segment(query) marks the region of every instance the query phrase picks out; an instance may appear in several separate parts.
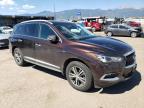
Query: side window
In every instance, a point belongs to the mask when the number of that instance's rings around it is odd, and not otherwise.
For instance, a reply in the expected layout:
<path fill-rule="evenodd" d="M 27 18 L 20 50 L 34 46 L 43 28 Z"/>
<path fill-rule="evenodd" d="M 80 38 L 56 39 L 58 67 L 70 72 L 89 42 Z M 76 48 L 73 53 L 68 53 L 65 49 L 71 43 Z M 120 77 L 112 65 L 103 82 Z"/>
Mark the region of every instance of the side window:
<path fill-rule="evenodd" d="M 122 29 L 129 29 L 127 27 L 120 25 L 119 28 Z"/>
<path fill-rule="evenodd" d="M 25 35 L 36 37 L 38 37 L 39 33 L 39 24 L 26 24 L 25 27 Z"/>
<path fill-rule="evenodd" d="M 47 36 L 54 35 L 55 35 L 54 31 L 47 25 L 43 24 L 41 24 L 41 28 L 40 37 L 44 39 L 47 39 L 49 37 Z"/>
<path fill-rule="evenodd" d="M 116 25 L 112 25 L 111 28 L 115 28 L 114 29 L 119 27 Z"/>
<path fill-rule="evenodd" d="M 16 34 L 25 35 L 29 36 L 38 37 L 39 31 L 39 24 L 23 24 L 16 26 L 14 32 L 12 33 Z"/>
<path fill-rule="evenodd" d="M 23 24 L 19 25 L 16 26 L 14 31 L 13 34 L 19 34 L 24 35 L 25 31 L 24 33 L 25 27 L 25 25 Z"/>

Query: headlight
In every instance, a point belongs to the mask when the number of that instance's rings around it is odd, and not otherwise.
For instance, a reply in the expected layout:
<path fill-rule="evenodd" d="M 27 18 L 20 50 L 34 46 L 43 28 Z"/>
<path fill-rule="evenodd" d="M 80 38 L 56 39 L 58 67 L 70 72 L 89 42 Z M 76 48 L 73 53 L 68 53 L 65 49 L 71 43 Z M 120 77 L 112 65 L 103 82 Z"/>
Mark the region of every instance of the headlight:
<path fill-rule="evenodd" d="M 120 57 L 113 57 L 100 55 L 97 55 L 97 57 L 100 61 L 104 63 L 115 62 L 121 62 L 122 60 L 122 58 Z"/>

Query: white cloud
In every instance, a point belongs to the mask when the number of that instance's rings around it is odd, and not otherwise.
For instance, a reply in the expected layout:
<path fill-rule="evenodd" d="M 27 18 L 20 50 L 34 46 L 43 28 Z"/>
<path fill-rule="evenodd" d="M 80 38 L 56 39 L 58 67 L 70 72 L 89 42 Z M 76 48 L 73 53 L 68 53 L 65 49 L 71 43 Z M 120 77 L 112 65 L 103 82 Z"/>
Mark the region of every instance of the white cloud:
<path fill-rule="evenodd" d="M 5 6 L 11 6 L 15 5 L 15 1 L 13 0 L 0 0 L 0 6 L 4 7 Z"/>
<path fill-rule="evenodd" d="M 8 8 L 11 10 L 14 10 L 14 8 L 12 7 Z"/>
<path fill-rule="evenodd" d="M 16 3 L 16 0 L 0 0 L 0 9 L 9 9 L 6 11 L 12 11 L 10 12 L 14 11 L 21 14 L 24 13 L 28 12 L 30 10 L 35 8 L 36 6 L 28 4 L 20 5 Z"/>
<path fill-rule="evenodd" d="M 19 13 L 24 13 L 28 11 L 21 9 L 20 9 L 16 11 Z"/>
<path fill-rule="evenodd" d="M 33 5 L 26 4 L 22 6 L 22 9 L 26 10 L 33 9 L 36 7 Z"/>
<path fill-rule="evenodd" d="M 28 10 L 36 8 L 35 7 L 35 6 L 27 4 L 24 5 L 20 7 L 18 7 L 16 8 L 17 12 L 23 14 L 21 13 L 26 13 Z"/>

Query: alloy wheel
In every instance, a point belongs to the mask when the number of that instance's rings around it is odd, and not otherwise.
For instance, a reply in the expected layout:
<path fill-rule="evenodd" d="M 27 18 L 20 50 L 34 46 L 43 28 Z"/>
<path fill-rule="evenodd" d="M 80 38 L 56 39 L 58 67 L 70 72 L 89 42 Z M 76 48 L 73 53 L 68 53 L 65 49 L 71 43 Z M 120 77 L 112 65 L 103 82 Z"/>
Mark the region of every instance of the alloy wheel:
<path fill-rule="evenodd" d="M 132 34 L 131 32 L 131 37 L 135 38 L 136 36 L 137 38 L 137 35 L 134 31 Z"/>
<path fill-rule="evenodd" d="M 80 87 L 85 86 L 86 82 L 86 75 L 84 71 L 84 69 L 83 71 L 80 67 L 74 66 L 70 69 L 69 76 L 70 80 L 75 86 Z"/>
<path fill-rule="evenodd" d="M 18 64 L 21 64 L 22 60 L 22 57 L 19 51 L 17 50 L 15 50 L 14 55 L 15 59 Z"/>

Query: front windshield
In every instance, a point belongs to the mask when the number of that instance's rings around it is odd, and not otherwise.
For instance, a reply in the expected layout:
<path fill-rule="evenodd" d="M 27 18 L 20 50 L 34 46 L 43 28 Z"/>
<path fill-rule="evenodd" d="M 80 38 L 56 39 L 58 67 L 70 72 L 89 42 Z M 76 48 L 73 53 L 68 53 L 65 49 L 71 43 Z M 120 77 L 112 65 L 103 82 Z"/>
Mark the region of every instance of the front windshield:
<path fill-rule="evenodd" d="M 61 23 L 55 22 L 57 23 L 53 23 L 56 28 L 68 39 L 75 40 L 79 40 L 84 39 L 91 38 L 95 37 L 95 35 L 83 27 L 78 24 L 73 23 L 69 23 L 59 22 Z"/>

